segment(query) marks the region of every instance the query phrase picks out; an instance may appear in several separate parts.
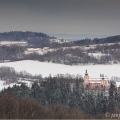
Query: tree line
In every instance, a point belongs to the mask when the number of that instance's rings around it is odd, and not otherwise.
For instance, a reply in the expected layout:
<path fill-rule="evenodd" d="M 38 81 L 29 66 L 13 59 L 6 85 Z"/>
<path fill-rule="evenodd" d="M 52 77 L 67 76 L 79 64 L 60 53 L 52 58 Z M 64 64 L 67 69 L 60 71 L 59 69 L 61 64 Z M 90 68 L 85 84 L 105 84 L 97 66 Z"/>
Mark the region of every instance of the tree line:
<path fill-rule="evenodd" d="M 89 38 L 75 41 L 73 41 L 74 44 L 79 45 L 85 45 L 98 44 L 112 43 L 115 43 L 120 42 L 120 35 L 115 35 L 117 36 L 111 36 L 104 38 L 99 38 L 89 39 Z"/>
<path fill-rule="evenodd" d="M 9 31 L 11 32 L 6 32 L 0 33 L 0 40 L 3 41 L 7 41 L 5 40 L 12 41 L 18 41 L 25 40 L 26 41 L 30 39 L 36 39 L 36 37 L 39 38 L 47 38 L 51 37 L 46 34 L 39 32 L 40 33 L 36 32 L 32 32 L 28 31 L 24 32 L 20 31 Z"/>
<path fill-rule="evenodd" d="M 18 72 L 12 67 L 9 67 L 3 66 L 1 67 L 0 68 L 0 80 L 4 81 L 4 84 L 8 85 L 12 83 L 18 83 L 18 81 L 22 79 L 23 80 L 32 81 L 36 80 L 35 81 L 39 82 L 43 80 L 42 75 L 38 74 L 39 75 L 33 75 L 25 71 L 25 70 Z"/>
<path fill-rule="evenodd" d="M 46 61 L 49 62 L 64 64 L 70 65 L 85 64 L 105 64 L 118 63 L 120 62 L 120 45 L 118 44 L 113 44 L 111 45 L 98 45 L 93 48 L 88 47 L 90 48 L 84 50 L 83 48 L 65 48 L 67 49 L 61 48 L 57 49 L 51 52 L 49 51 L 46 53 L 41 55 L 37 53 L 33 52 L 35 53 L 26 54 L 25 52 L 27 51 L 27 47 L 19 46 L 15 45 L 7 46 L 0 46 L 0 62 L 16 61 L 19 60 L 38 60 L 42 62 Z M 95 53 L 101 53 L 101 55 L 96 55 L 96 58 L 93 54 Z"/>
<path fill-rule="evenodd" d="M 44 61 L 56 63 L 71 65 L 84 64 L 107 64 L 116 63 L 116 64 L 120 62 L 120 44 L 114 44 L 110 45 L 98 45 L 93 48 L 89 47 L 86 48 L 88 49 L 83 49 L 82 47 L 76 48 L 78 47 L 74 48 L 61 48 L 51 52 L 48 52 L 42 55 L 36 54 L 38 53 L 33 53 L 26 55 L 26 57 L 27 59 L 38 60 L 42 62 Z M 94 56 L 94 54 L 98 54 L 98 55 Z M 100 56 L 99 53 L 101 54 Z"/>

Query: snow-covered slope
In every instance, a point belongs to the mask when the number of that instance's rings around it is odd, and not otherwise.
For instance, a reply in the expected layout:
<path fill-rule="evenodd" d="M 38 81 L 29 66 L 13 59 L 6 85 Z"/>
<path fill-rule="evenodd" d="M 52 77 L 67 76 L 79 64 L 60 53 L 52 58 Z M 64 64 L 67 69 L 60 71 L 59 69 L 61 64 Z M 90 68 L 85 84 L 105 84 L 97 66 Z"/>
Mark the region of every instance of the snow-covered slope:
<path fill-rule="evenodd" d="M 28 60 L 24 60 L 22 61 L 13 62 L 5 63 L 0 63 L 0 66 L 5 66 L 12 67 L 16 68 L 14 69 L 19 72 L 20 71 L 25 70 L 30 73 L 34 75 L 35 74 L 40 74 L 44 77 L 49 76 L 51 74 L 53 76 L 59 74 L 66 74 L 66 73 L 75 75 L 79 74 L 83 76 L 84 76 L 85 71 L 87 68 L 89 76 L 98 76 L 99 78 L 100 74 L 104 74 L 104 75 L 108 76 L 109 80 L 112 76 L 115 76 L 120 77 L 120 71 L 119 73 L 120 68 L 120 64 L 114 65 L 84 65 L 74 66 L 58 64 L 43 62 Z"/>

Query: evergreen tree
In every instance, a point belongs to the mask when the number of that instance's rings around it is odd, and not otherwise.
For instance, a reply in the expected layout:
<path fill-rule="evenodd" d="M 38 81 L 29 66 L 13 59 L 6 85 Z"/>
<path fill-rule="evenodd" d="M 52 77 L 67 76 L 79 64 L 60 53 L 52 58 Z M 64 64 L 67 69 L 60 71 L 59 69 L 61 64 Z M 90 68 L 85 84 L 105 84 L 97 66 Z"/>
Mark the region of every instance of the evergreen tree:
<path fill-rule="evenodd" d="M 114 110 L 115 104 L 115 86 L 112 82 L 110 85 L 109 92 L 109 110 L 112 111 Z"/>

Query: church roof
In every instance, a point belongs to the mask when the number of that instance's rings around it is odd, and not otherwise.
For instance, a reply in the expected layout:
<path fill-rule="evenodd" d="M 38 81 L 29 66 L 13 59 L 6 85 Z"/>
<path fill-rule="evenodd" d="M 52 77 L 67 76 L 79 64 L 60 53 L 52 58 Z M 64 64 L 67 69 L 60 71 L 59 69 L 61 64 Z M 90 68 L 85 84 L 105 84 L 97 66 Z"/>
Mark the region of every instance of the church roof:
<path fill-rule="evenodd" d="M 96 81 L 91 81 L 88 83 L 100 83 L 102 82 Z"/>
<path fill-rule="evenodd" d="M 103 77 L 95 78 L 91 77 L 93 78 L 91 78 L 90 76 L 89 80 L 108 80 L 108 78 L 107 77 L 101 78 Z"/>

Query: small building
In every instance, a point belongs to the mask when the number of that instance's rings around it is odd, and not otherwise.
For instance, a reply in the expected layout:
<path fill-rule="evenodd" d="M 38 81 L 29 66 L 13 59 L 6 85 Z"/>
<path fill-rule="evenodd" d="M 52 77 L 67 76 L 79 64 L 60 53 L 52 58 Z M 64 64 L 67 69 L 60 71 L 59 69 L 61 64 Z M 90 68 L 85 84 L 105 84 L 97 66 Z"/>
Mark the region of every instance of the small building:
<path fill-rule="evenodd" d="M 103 75 L 99 75 L 101 76 L 96 78 L 91 77 L 93 78 L 89 77 L 89 76 L 87 72 L 87 70 L 86 70 L 84 78 L 84 88 L 92 89 L 103 88 L 108 89 L 109 88 L 108 79 L 108 78 Z"/>

